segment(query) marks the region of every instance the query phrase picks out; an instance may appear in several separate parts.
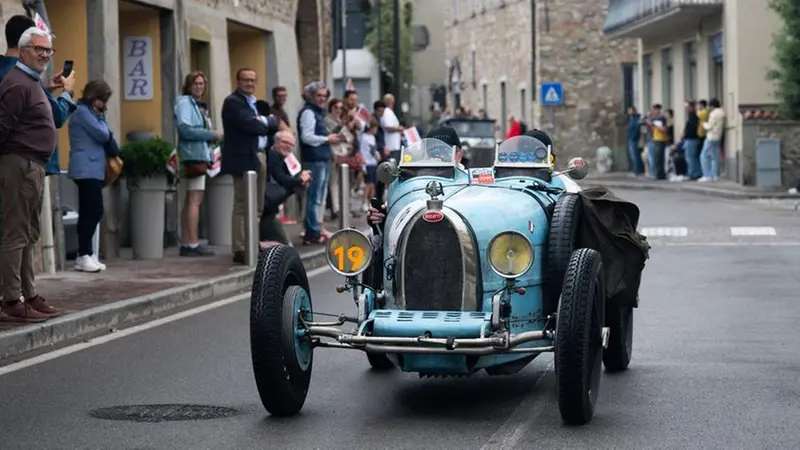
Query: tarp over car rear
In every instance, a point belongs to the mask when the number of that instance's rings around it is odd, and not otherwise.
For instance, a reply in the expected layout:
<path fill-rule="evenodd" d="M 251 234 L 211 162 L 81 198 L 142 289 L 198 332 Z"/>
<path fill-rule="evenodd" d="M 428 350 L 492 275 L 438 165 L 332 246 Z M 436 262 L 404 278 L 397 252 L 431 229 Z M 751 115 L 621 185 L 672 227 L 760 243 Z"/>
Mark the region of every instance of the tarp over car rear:
<path fill-rule="evenodd" d="M 594 187 L 585 189 L 578 193 L 582 200 L 583 212 L 577 236 L 576 248 L 586 247 L 594 249 L 601 253 L 605 276 L 608 300 L 622 306 L 638 306 L 638 293 L 643 269 L 651 248 L 645 236 L 637 232 L 640 215 L 639 207 L 618 197 L 605 187 Z"/>

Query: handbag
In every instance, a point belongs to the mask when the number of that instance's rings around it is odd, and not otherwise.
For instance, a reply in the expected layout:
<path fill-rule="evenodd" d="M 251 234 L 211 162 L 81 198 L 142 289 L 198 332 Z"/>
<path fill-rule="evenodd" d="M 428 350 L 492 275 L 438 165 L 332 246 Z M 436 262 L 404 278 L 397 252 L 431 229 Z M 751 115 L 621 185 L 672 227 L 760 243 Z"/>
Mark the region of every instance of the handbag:
<path fill-rule="evenodd" d="M 103 185 L 106 186 L 112 185 L 120 175 L 122 171 L 123 165 L 122 159 L 116 156 L 112 156 L 107 159 L 105 174 Z"/>
<path fill-rule="evenodd" d="M 208 168 L 208 162 L 187 162 L 183 164 L 184 172 L 184 177 L 189 179 L 194 178 L 200 177 L 206 175 Z"/>

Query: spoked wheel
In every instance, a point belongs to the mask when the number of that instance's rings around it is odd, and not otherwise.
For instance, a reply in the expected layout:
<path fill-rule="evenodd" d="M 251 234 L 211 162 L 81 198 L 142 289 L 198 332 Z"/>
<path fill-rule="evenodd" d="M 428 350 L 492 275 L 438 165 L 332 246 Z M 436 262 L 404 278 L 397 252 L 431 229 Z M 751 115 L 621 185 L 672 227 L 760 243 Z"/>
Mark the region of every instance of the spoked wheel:
<path fill-rule="evenodd" d="M 303 407 L 309 387 L 313 363 L 313 345 L 310 338 L 303 333 L 300 317 L 310 322 L 313 318 L 307 276 L 300 257 L 295 248 L 279 245 L 261 252 L 255 273 L 251 296 L 250 323 L 251 351 L 255 380 L 262 404 L 269 413 L 276 416 L 291 416 L 297 414 Z"/>
<path fill-rule="evenodd" d="M 609 302 L 606 308 L 606 321 L 607 325 L 610 329 L 608 345 L 603 354 L 603 362 L 608 372 L 618 372 L 626 370 L 630 364 L 632 353 L 633 331 L 633 307 L 628 307 L 614 304 Z"/>
<path fill-rule="evenodd" d="M 602 329 L 605 322 L 605 288 L 603 278 L 603 267 L 600 254 L 592 249 L 582 248 L 573 252 L 566 270 L 557 319 L 555 353 L 556 373 L 559 409 L 564 422 L 571 425 L 582 425 L 591 421 L 596 407 L 602 370 Z"/>

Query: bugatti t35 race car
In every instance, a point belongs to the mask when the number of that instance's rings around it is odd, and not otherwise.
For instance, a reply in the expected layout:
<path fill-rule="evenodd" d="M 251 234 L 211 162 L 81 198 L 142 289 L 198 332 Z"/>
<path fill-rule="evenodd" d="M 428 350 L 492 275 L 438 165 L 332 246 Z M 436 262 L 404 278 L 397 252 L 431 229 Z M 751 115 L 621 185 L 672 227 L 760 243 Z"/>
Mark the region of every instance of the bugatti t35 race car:
<path fill-rule="evenodd" d="M 574 158 L 563 173 L 553 171 L 550 148 L 531 136 L 517 136 L 498 146 L 493 167 L 463 171 L 457 165 L 455 149 L 440 141 L 429 138 L 402 150 L 399 163 L 385 162 L 379 169 L 379 175 L 389 186 L 385 224 L 373 227 L 373 237 L 355 229 L 343 229 L 331 236 L 326 249 L 329 266 L 344 279 L 336 291 L 353 296 L 355 313 L 324 322 L 314 315 L 310 285 L 298 254 L 292 247 L 274 246 L 260 255 L 252 289 L 251 312 L 251 349 L 256 383 L 263 405 L 273 415 L 286 416 L 298 413 L 306 400 L 316 347 L 329 347 L 362 350 L 375 369 L 398 368 L 425 376 L 467 376 L 482 370 L 492 375 L 512 374 L 522 369 L 541 353 L 553 351 L 560 412 L 566 424 L 586 424 L 594 414 L 603 363 L 610 372 L 627 369 L 632 351 L 632 310 L 638 303 L 607 298 L 609 275 L 600 244 L 595 250 L 582 245 L 586 201 L 574 180 L 586 177 L 587 165 L 581 158 Z M 628 297 L 637 299 L 639 272 L 627 286 Z M 643 269 L 643 260 L 634 268 Z"/>

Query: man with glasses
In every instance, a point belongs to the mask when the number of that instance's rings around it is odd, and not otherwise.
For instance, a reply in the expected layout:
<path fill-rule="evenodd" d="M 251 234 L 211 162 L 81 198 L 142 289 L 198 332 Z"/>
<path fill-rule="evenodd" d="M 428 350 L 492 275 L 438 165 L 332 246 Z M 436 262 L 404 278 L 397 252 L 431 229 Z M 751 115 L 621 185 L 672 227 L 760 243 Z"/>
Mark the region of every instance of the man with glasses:
<path fill-rule="evenodd" d="M 256 105 L 257 74 L 254 70 L 247 68 L 238 69 L 236 76 L 237 89 L 224 100 L 222 107 L 222 122 L 225 139 L 221 165 L 221 173 L 230 174 L 234 181 L 234 197 L 232 221 L 232 241 L 233 263 L 245 264 L 245 222 L 246 194 L 245 173 L 252 170 L 258 173 L 257 184 L 257 213 L 260 218 L 264 204 L 263 200 L 266 184 L 266 151 L 269 137 L 278 131 L 286 128 L 276 116 L 272 115 L 266 117 L 258 113 Z"/>
<path fill-rule="evenodd" d="M 322 227 L 319 218 L 326 199 L 330 173 L 329 172 L 332 155 L 331 146 L 341 142 L 340 134 L 329 134 L 325 121 L 325 117 L 327 113 L 326 102 L 328 95 L 328 90 L 322 82 L 313 82 L 305 87 L 304 94 L 306 101 L 298 116 L 298 132 L 300 139 L 301 158 L 304 169 L 311 170 L 312 181 L 306 194 L 306 210 L 304 222 L 304 244 L 319 243 L 324 243 L 328 236 L 322 236 Z"/>
<path fill-rule="evenodd" d="M 52 50 L 50 34 L 32 26 L 23 32 L 19 40 L 19 59 L 0 84 L 0 192 L 5 193 L 2 204 L 3 230 L 0 242 L 0 276 L 2 280 L 3 302 L 0 308 L 0 321 L 25 322 L 29 323 L 42 322 L 61 313 L 36 293 L 34 281 L 34 254 L 36 243 L 40 236 L 40 219 L 43 198 L 45 166 L 53 154 L 57 138 L 52 109 L 41 85 L 41 77 L 50 61 Z"/>
<path fill-rule="evenodd" d="M 73 88 L 75 80 L 74 69 L 68 78 L 64 78 L 61 71 L 42 84 L 53 113 L 53 117 L 56 128 L 60 128 L 65 124 L 72 113 L 76 110 L 77 106 L 73 99 Z M 19 58 L 19 51 L 18 44 L 21 36 L 28 28 L 35 27 L 34 20 L 24 15 L 14 15 L 6 22 L 5 33 L 7 48 L 6 54 L 0 57 L 0 82 L 6 74 L 14 68 Z M 48 174 L 60 173 L 59 151 L 56 144 L 55 150 L 45 169 Z M 42 52 L 48 52 L 51 58 L 56 49 L 48 49 L 33 49 Z M 52 92 L 62 88 L 62 93 L 56 97 Z"/>

